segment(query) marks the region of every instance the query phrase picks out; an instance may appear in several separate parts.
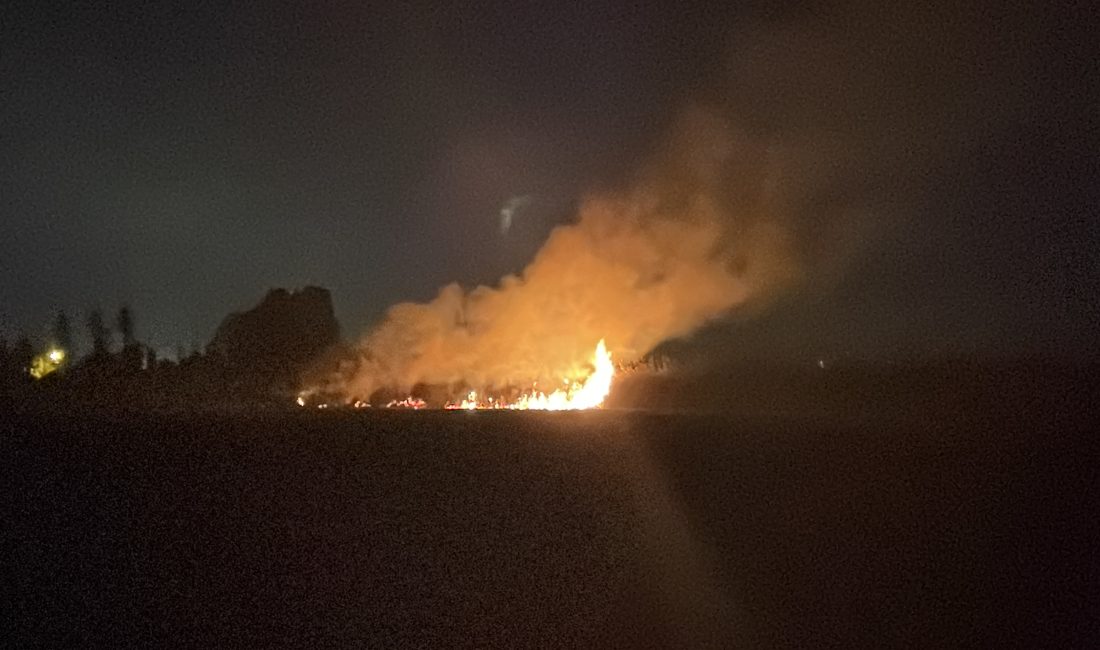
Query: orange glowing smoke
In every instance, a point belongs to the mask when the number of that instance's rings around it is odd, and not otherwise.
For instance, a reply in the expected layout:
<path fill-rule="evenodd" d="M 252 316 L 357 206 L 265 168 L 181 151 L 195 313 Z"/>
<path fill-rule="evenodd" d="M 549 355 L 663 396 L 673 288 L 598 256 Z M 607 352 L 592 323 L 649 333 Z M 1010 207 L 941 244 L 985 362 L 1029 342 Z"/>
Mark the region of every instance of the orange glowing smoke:
<path fill-rule="evenodd" d="M 734 164 L 732 135 L 718 122 L 694 119 L 665 155 L 630 188 L 588 196 L 581 203 L 575 220 L 554 229 L 532 261 L 519 273 L 505 276 L 495 285 L 465 289 L 456 283 L 443 287 L 432 301 L 395 304 L 333 367 L 321 369 L 304 387 L 306 393 L 330 396 L 347 403 L 380 394 L 412 395 L 417 387 L 467 391 L 466 408 L 572 409 L 599 406 L 607 395 L 613 373 L 609 353 L 620 363 L 636 363 L 664 341 L 685 336 L 755 299 L 757 303 L 793 276 L 785 230 L 771 219 L 766 200 L 730 184 L 741 166 Z M 494 398 L 503 387 L 533 388 L 519 397 Z M 589 364 L 593 343 L 602 339 L 595 361 Z M 747 174 L 743 184 L 755 187 L 759 176 Z M 451 406 L 463 408 L 462 399 Z"/>

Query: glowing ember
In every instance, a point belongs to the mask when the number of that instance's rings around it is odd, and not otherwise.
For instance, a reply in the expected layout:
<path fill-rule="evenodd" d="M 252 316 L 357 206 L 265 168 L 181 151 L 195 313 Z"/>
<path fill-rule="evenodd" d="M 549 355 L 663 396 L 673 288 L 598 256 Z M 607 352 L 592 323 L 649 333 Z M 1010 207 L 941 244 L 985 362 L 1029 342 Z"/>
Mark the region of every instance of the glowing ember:
<path fill-rule="evenodd" d="M 427 405 L 425 401 L 419 398 L 408 397 L 401 400 L 392 400 L 387 404 L 387 408 L 405 408 L 417 410 L 424 409 Z"/>
<path fill-rule="evenodd" d="M 562 387 L 548 394 L 537 390 L 526 392 L 511 400 L 489 396 L 481 396 L 471 389 L 461 401 L 447 403 L 444 408 L 450 410 L 579 410 L 601 407 L 608 394 L 616 371 L 604 340 L 600 340 L 590 361 L 593 370 L 582 380 L 562 379 Z M 385 408 L 419 410 L 428 408 L 427 401 L 418 397 L 409 396 L 402 399 L 393 399 L 386 404 Z M 304 392 L 298 395 L 295 401 L 300 407 L 310 405 L 309 394 Z M 371 408 L 368 402 L 357 399 L 347 404 L 356 409 Z M 315 403 L 315 408 L 324 409 L 329 407 L 329 403 Z"/>
<path fill-rule="evenodd" d="M 478 399 L 477 393 L 472 391 L 460 402 L 447 404 L 444 408 L 471 410 L 495 409 L 532 410 L 580 410 L 600 407 L 609 393 L 615 370 L 611 358 L 604 341 L 600 340 L 591 361 L 594 371 L 583 381 L 572 381 L 564 380 L 566 387 L 548 394 L 536 391 L 522 395 L 514 401 L 509 402 L 492 398 Z"/>

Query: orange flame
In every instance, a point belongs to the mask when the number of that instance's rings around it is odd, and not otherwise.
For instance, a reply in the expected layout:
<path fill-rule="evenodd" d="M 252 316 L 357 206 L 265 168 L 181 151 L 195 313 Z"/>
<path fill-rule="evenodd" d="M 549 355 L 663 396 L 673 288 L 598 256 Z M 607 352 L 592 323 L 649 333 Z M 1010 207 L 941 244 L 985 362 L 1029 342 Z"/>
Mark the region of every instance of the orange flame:
<path fill-rule="evenodd" d="M 579 410 L 597 408 L 601 406 L 609 393 L 615 370 L 610 354 L 607 350 L 604 340 L 600 340 L 592 357 L 593 372 L 583 381 L 572 381 L 564 380 L 566 387 L 547 394 L 539 391 L 533 391 L 522 395 L 512 402 L 492 398 L 480 399 L 473 390 L 460 402 L 447 404 L 444 408 L 451 409 L 480 410 L 485 409 L 538 410 Z"/>

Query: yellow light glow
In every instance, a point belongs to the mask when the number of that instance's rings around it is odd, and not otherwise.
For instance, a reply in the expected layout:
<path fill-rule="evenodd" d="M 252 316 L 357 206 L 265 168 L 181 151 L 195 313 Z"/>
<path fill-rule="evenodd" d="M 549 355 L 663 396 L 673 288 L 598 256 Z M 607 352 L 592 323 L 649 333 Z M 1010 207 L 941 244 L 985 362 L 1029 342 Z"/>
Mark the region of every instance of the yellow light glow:
<path fill-rule="evenodd" d="M 66 357 L 65 351 L 59 348 L 51 348 L 44 353 L 34 357 L 29 369 L 29 374 L 36 379 L 41 379 L 57 371 L 60 366 L 64 361 Z"/>

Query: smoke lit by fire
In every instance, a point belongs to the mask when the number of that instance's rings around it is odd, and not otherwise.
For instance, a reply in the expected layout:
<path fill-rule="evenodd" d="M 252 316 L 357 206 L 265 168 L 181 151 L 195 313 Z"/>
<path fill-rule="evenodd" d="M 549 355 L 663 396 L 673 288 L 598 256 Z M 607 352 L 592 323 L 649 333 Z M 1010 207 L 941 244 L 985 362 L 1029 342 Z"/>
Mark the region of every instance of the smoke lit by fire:
<path fill-rule="evenodd" d="M 697 114 L 654 166 L 648 167 L 633 189 L 590 197 L 581 204 L 575 223 L 556 227 L 531 263 L 519 274 L 504 277 L 496 287 L 481 286 L 469 291 L 452 283 L 428 303 L 402 303 L 390 308 L 384 321 L 360 341 L 351 357 L 305 392 L 339 396 L 344 402 L 368 402 L 380 391 L 399 396 L 391 406 L 417 407 L 400 395 L 413 395 L 417 386 L 441 387 L 450 397 L 442 402 L 454 408 L 588 408 L 599 405 L 607 394 L 614 371 L 610 358 L 623 365 L 637 361 L 665 340 L 685 336 L 759 294 L 789 272 L 782 229 L 766 213 L 765 201 L 742 192 L 730 201 L 730 175 L 745 168 L 743 160 L 733 167 L 732 153 L 763 160 L 760 149 L 734 146 L 732 133 L 722 121 Z M 751 177 L 736 185 L 762 196 L 758 177 Z"/>

